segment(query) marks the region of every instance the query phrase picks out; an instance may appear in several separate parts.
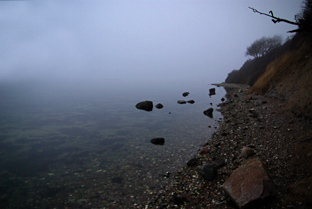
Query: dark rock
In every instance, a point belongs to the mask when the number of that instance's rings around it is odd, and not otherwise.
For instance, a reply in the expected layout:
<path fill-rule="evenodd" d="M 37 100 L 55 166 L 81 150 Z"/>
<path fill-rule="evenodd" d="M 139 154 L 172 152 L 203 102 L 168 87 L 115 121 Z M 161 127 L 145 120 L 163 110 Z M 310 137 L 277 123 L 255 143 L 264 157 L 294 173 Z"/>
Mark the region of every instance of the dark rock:
<path fill-rule="evenodd" d="M 182 205 L 188 200 L 186 198 L 180 195 L 178 195 L 174 194 L 172 197 L 171 201 L 176 205 Z"/>
<path fill-rule="evenodd" d="M 221 101 L 224 102 L 226 100 L 223 98 L 221 98 Z"/>
<path fill-rule="evenodd" d="M 215 88 L 211 88 L 210 90 L 209 88 L 209 96 L 217 94 L 215 92 Z"/>
<path fill-rule="evenodd" d="M 227 132 L 223 132 L 222 131 L 221 136 L 226 136 L 230 134 Z"/>
<path fill-rule="evenodd" d="M 201 169 L 201 173 L 204 179 L 208 181 L 213 181 L 217 176 L 217 168 L 215 164 L 211 163 L 207 163 L 207 164 L 202 165 Z"/>
<path fill-rule="evenodd" d="M 299 197 L 304 201 L 306 200 L 310 200 L 311 202 L 312 192 L 312 177 L 307 177 L 309 178 L 305 178 L 300 181 L 295 183 L 290 186 L 290 192 L 295 195 Z"/>
<path fill-rule="evenodd" d="M 255 153 L 250 147 L 245 147 L 247 146 L 243 147 L 241 152 L 241 156 L 246 159 L 256 154 Z"/>
<path fill-rule="evenodd" d="M 159 109 L 162 109 L 163 107 L 164 106 L 160 103 L 158 103 L 155 107 Z"/>
<path fill-rule="evenodd" d="M 150 140 L 151 142 L 152 143 L 156 145 L 164 145 L 165 141 L 165 139 L 163 138 L 154 138 Z"/>
<path fill-rule="evenodd" d="M 197 166 L 198 164 L 199 159 L 197 158 L 193 158 L 187 162 L 187 166 Z"/>
<path fill-rule="evenodd" d="M 250 116 L 250 117 L 257 118 L 258 118 L 258 115 L 254 108 L 253 108 L 249 110 Z"/>
<path fill-rule="evenodd" d="M 143 102 L 139 102 L 137 105 L 136 103 L 136 108 L 142 110 L 148 111 L 152 111 L 153 107 L 153 102 L 151 101 L 142 101 Z"/>
<path fill-rule="evenodd" d="M 193 100 L 188 100 L 187 103 L 194 104 L 196 102 Z"/>
<path fill-rule="evenodd" d="M 213 108 L 208 108 L 210 109 L 205 110 L 203 113 L 207 116 L 211 118 L 213 118 Z"/>
<path fill-rule="evenodd" d="M 182 104 L 186 104 L 186 101 L 184 100 L 178 100 L 177 103 Z"/>
<path fill-rule="evenodd" d="M 201 154 L 205 154 L 209 153 L 209 149 L 205 146 L 201 148 L 200 153 Z"/>
<path fill-rule="evenodd" d="M 271 181 L 262 162 L 256 158 L 251 160 L 247 161 L 241 166 L 237 169 L 233 171 L 231 175 L 222 186 L 225 191 L 229 195 L 239 208 L 247 207 L 256 201 L 259 203 L 264 199 L 272 194 L 272 190 L 273 186 Z"/>
<path fill-rule="evenodd" d="M 220 168 L 224 166 L 225 164 L 225 160 L 221 159 L 216 159 L 212 162 L 217 166 L 215 167 Z"/>
<path fill-rule="evenodd" d="M 190 93 L 189 92 L 185 92 L 181 95 L 184 97 L 188 96 Z"/>

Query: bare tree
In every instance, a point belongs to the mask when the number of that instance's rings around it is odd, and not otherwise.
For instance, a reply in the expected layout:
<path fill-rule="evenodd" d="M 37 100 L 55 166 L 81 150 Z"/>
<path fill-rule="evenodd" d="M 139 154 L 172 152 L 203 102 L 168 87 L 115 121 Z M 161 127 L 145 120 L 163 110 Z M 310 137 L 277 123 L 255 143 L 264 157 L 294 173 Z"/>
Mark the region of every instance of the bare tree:
<path fill-rule="evenodd" d="M 254 13 L 258 13 L 258 14 L 267 16 L 271 18 L 272 18 L 273 23 L 285 22 L 286 23 L 299 26 L 297 27 L 299 28 L 291 31 L 287 31 L 290 33 L 297 32 L 311 32 L 312 30 L 312 0 L 305 0 L 304 6 L 302 12 L 299 14 L 295 15 L 295 21 L 292 21 L 278 17 L 274 16 L 273 11 L 269 11 L 269 13 L 266 13 L 258 11 L 258 10 L 251 7 L 249 7 Z"/>
<path fill-rule="evenodd" d="M 282 37 L 277 35 L 275 36 L 270 38 L 268 37 L 263 37 L 255 41 L 249 46 L 248 46 L 246 51 L 245 54 L 247 56 L 252 56 L 256 58 L 261 57 L 268 53 L 269 52 L 273 49 L 277 47 L 281 46 L 282 42 Z"/>

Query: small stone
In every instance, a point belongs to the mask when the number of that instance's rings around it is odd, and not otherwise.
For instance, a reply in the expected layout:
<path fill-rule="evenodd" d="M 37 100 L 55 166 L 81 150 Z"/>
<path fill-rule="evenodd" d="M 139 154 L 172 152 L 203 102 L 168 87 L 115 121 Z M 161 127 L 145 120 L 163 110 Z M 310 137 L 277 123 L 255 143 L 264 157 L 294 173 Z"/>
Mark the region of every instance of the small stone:
<path fill-rule="evenodd" d="M 163 107 L 164 106 L 160 103 L 158 103 L 155 107 L 159 109 L 162 109 Z"/>
<path fill-rule="evenodd" d="M 202 165 L 201 169 L 201 173 L 204 179 L 208 181 L 213 181 L 217 176 L 217 169 L 216 165 L 211 163 L 207 163 L 207 164 Z"/>
<path fill-rule="evenodd" d="M 188 167 L 193 166 L 197 166 L 199 159 L 197 158 L 193 158 L 187 162 L 187 166 L 190 166 Z"/>
<path fill-rule="evenodd" d="M 206 147 L 202 147 L 200 151 L 200 154 L 205 154 L 209 153 L 209 149 Z"/>
<path fill-rule="evenodd" d="M 241 152 L 241 156 L 246 159 L 256 154 L 255 153 L 250 147 L 243 147 Z"/>
<path fill-rule="evenodd" d="M 188 96 L 190 93 L 189 92 L 185 92 L 181 95 L 184 97 Z"/>
<path fill-rule="evenodd" d="M 218 167 L 216 168 L 220 168 L 224 166 L 225 164 L 225 160 L 223 159 L 216 159 L 212 162 Z"/>
<path fill-rule="evenodd" d="M 187 103 L 194 104 L 196 102 L 193 100 L 188 100 Z"/>
<path fill-rule="evenodd" d="M 210 90 L 209 88 L 209 96 L 217 94 L 215 92 L 215 88 L 211 88 Z"/>
<path fill-rule="evenodd" d="M 213 108 L 208 108 L 210 109 L 205 110 L 203 113 L 207 116 L 211 118 L 213 117 Z"/>
<path fill-rule="evenodd" d="M 178 100 L 177 103 L 182 104 L 186 104 L 186 101 L 184 100 Z"/>

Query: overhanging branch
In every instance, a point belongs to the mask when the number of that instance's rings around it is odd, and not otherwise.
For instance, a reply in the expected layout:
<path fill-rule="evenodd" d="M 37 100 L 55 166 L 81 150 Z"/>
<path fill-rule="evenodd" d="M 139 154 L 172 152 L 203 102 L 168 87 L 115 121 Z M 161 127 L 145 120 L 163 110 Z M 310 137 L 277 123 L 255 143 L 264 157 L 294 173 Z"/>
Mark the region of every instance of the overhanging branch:
<path fill-rule="evenodd" d="M 299 23 L 297 22 L 290 21 L 286 19 L 284 19 L 274 16 L 272 11 L 269 12 L 269 14 L 261 12 L 251 7 L 247 7 L 250 9 L 255 13 L 259 13 L 260 15 L 264 15 L 269 17 L 273 19 L 272 20 L 274 23 L 285 22 L 289 24 L 291 24 L 299 26 Z"/>

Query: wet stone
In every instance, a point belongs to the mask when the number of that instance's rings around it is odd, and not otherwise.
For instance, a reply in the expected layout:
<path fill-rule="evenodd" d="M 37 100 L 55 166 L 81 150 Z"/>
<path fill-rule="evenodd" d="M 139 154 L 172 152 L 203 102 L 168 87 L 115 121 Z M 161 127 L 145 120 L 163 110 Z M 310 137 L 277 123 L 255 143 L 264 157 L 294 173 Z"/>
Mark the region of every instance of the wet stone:
<path fill-rule="evenodd" d="M 207 164 L 202 165 L 201 170 L 201 174 L 205 180 L 209 181 L 213 181 L 217 176 L 217 168 L 215 164 L 211 163 L 207 163 Z"/>
<path fill-rule="evenodd" d="M 159 145 L 164 145 L 165 141 L 165 139 L 163 138 L 154 138 L 150 140 L 152 144 Z"/>

